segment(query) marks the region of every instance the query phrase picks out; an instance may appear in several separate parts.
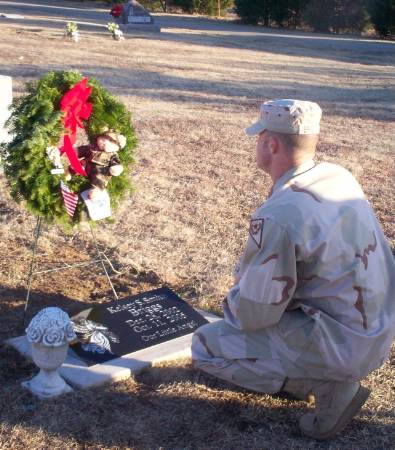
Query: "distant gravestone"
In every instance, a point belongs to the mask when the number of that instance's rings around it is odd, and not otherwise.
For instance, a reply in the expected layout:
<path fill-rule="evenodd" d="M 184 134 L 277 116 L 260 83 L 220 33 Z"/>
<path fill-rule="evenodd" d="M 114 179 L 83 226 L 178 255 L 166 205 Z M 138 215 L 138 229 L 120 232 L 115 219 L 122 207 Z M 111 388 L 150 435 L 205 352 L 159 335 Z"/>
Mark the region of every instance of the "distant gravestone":
<path fill-rule="evenodd" d="M 10 113 L 9 108 L 12 102 L 12 78 L 9 76 L 0 75 L 0 142 L 7 142 L 11 139 L 7 129 L 5 127 L 5 123 L 9 117 Z"/>
<path fill-rule="evenodd" d="M 130 0 L 123 5 L 123 9 L 121 15 L 118 20 L 119 25 L 120 24 L 123 31 L 160 31 L 160 28 L 154 24 L 154 19 L 149 13 L 138 1 L 134 0 Z"/>
<path fill-rule="evenodd" d="M 106 362 L 143 349 L 192 333 L 200 326 L 207 323 L 207 320 L 167 287 L 158 289 L 109 303 L 95 306 L 80 313 L 72 319 L 79 342 L 72 346 L 73 350 L 88 366 Z"/>

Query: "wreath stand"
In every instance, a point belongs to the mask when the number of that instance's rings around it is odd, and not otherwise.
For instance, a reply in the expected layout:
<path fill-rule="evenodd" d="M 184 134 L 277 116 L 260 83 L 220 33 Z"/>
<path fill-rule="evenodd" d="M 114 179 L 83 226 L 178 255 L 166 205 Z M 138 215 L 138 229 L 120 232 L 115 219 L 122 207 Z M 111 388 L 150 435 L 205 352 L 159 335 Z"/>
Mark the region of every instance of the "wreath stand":
<path fill-rule="evenodd" d="M 42 230 L 42 218 L 38 216 L 33 238 L 32 251 L 32 255 L 27 282 L 27 290 L 23 315 L 23 327 L 25 327 L 26 314 L 29 305 L 31 286 L 35 275 L 44 274 L 57 271 L 61 271 L 84 266 L 100 264 L 105 274 L 112 291 L 114 297 L 117 301 L 119 299 L 106 267 L 105 263 L 107 263 L 113 272 L 119 274 L 121 273 L 114 268 L 111 262 L 104 252 L 100 251 L 94 231 L 91 224 L 89 224 L 92 238 L 96 252 L 96 258 L 91 258 L 91 260 L 85 262 L 70 264 L 63 262 L 62 266 L 54 268 L 42 270 L 37 270 L 37 262 L 36 262 L 38 243 Z"/>

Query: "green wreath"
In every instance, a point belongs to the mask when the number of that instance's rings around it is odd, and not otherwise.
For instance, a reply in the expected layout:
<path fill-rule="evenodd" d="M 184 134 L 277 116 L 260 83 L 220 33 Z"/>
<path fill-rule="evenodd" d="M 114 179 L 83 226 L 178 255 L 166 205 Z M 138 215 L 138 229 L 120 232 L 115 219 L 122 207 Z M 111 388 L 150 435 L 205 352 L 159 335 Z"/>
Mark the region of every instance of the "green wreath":
<path fill-rule="evenodd" d="M 79 200 L 72 218 L 66 210 L 59 182 L 64 181 L 72 192 L 79 193 L 91 187 L 88 177 L 75 174 L 66 181 L 66 175 L 52 175 L 53 163 L 47 156 L 48 147 L 58 147 L 65 132 L 64 119 L 65 113 L 59 108 L 64 95 L 84 78 L 76 71 L 68 72 L 50 72 L 36 82 L 27 84 L 27 94 L 15 100 L 11 107 L 11 116 L 7 123 L 12 138 L 11 142 L 0 145 L 0 154 L 6 177 L 9 183 L 12 197 L 18 202 L 24 201 L 28 210 L 49 223 L 58 222 L 68 227 L 81 221 L 86 215 L 85 203 Z M 88 100 L 92 108 L 89 118 L 81 121 L 90 142 L 107 130 L 111 130 L 126 137 L 126 144 L 118 153 L 120 163 L 126 169 L 133 161 L 133 151 L 136 145 L 136 140 L 131 121 L 131 116 L 126 107 L 107 91 L 94 78 L 89 78 L 87 84 L 91 89 Z M 132 190 L 127 174 L 127 169 L 122 174 L 111 178 L 107 187 L 112 209 L 116 207 L 121 197 Z"/>

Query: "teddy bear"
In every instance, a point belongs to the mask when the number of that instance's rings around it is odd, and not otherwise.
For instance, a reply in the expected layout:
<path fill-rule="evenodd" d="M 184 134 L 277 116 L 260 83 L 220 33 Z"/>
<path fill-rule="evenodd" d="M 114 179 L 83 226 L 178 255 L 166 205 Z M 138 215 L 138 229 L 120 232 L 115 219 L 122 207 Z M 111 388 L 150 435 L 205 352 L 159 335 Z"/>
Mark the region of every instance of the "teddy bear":
<path fill-rule="evenodd" d="M 112 176 L 119 176 L 123 171 L 123 167 L 120 162 L 117 152 L 126 146 L 126 137 L 111 130 L 109 130 L 97 136 L 96 136 L 94 144 L 80 146 L 76 149 L 81 163 L 84 167 L 93 189 L 89 192 L 89 198 L 93 200 L 98 193 L 106 188 Z"/>

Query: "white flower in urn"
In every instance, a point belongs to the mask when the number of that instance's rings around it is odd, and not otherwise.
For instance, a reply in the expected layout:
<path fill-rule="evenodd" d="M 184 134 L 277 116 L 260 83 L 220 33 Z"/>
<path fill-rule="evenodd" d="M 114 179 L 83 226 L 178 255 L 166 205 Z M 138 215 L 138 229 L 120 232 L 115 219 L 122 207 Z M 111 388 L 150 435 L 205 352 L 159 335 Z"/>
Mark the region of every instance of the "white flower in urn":
<path fill-rule="evenodd" d="M 55 307 L 49 307 L 40 311 L 32 320 L 26 330 L 28 340 L 33 343 L 40 343 L 45 346 L 53 347 L 57 347 L 75 340 L 76 338 L 69 316 L 59 308 Z"/>

